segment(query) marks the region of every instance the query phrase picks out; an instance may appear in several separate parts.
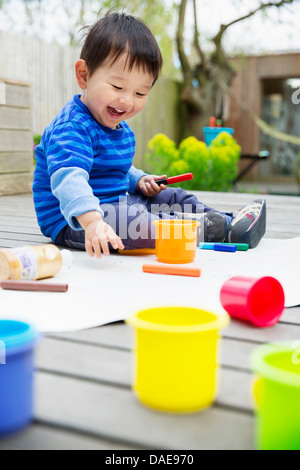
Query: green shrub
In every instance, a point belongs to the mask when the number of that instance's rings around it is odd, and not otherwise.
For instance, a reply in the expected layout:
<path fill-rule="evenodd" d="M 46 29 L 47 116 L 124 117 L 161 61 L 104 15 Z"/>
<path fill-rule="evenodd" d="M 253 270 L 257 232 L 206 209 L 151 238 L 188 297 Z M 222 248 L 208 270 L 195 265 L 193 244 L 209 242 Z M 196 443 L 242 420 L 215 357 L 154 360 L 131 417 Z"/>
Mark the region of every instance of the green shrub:
<path fill-rule="evenodd" d="M 38 144 L 39 146 L 40 140 L 41 142 L 42 135 L 36 134 L 34 135 L 33 136 L 33 161 L 34 165 L 36 164 L 35 153 L 35 149 Z"/>
<path fill-rule="evenodd" d="M 238 172 L 238 162 L 240 155 L 240 147 L 236 142 L 232 136 L 225 132 L 221 132 L 211 143 L 208 148 L 204 142 L 200 141 L 194 137 L 189 137 L 183 140 L 177 149 L 175 142 L 163 134 L 158 134 L 149 141 L 149 145 L 150 153 L 146 153 L 146 159 L 147 171 L 156 175 L 166 174 L 168 177 L 191 172 L 194 176 L 193 180 L 177 184 L 182 188 L 191 190 L 224 191 L 229 191 Z"/>
<path fill-rule="evenodd" d="M 33 136 L 33 140 L 35 147 L 37 144 L 38 146 L 41 140 L 42 136 L 43 135 L 36 134 Z"/>
<path fill-rule="evenodd" d="M 174 141 L 173 141 L 163 134 L 158 134 L 149 141 L 148 146 L 151 151 L 151 154 L 147 154 L 146 157 L 147 162 L 151 165 L 151 171 L 155 174 L 169 174 L 170 165 L 174 162 L 179 158 L 179 154 Z"/>

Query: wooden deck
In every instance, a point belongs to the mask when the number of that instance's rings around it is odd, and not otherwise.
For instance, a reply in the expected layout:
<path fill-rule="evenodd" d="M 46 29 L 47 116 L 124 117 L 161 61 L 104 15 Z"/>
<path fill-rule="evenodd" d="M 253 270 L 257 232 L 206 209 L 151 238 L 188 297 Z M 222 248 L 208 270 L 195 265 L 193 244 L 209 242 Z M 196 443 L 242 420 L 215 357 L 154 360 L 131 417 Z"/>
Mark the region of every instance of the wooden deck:
<path fill-rule="evenodd" d="M 168 450 L 185 449 L 254 449 L 254 414 L 250 391 L 252 376 L 248 362 L 249 353 L 260 344 L 271 340 L 300 340 L 300 307 L 286 309 L 281 321 L 273 328 L 259 329 L 233 321 L 223 334 L 220 377 L 220 392 L 213 407 L 200 413 L 179 416 L 151 411 L 138 403 L 131 390 L 131 368 L 132 360 L 130 327 L 121 322 L 72 333 L 47 334 L 37 349 L 35 419 L 31 425 L 14 436 L 0 440 L 0 449 L 56 450 L 63 449 L 108 450 L 129 450 L 152 449 Z M 50 241 L 41 235 L 36 221 L 31 194 L 19 196 L 0 197 L 0 247 L 14 247 L 29 244 L 41 244 Z M 267 201 L 267 238 L 288 238 L 300 236 L 300 199 L 296 197 L 264 196 Z M 221 210 L 235 210 L 259 195 L 244 194 L 199 193 L 199 199 Z"/>

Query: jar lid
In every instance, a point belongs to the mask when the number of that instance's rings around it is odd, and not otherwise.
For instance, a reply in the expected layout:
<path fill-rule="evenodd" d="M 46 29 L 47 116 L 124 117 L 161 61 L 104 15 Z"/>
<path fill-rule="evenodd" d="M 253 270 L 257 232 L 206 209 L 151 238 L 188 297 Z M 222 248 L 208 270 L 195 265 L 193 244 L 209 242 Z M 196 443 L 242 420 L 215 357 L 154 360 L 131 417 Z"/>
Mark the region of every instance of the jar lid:
<path fill-rule="evenodd" d="M 38 337 L 39 335 L 35 328 L 31 325 L 20 321 L 0 319 L 0 342 L 4 343 L 6 348 L 17 348 L 31 345 Z"/>
<path fill-rule="evenodd" d="M 11 253 L 5 250 L 2 250 L 2 254 L 0 251 L 0 281 L 8 279 L 10 275 L 10 266 L 9 264 L 12 259 L 13 259 Z"/>

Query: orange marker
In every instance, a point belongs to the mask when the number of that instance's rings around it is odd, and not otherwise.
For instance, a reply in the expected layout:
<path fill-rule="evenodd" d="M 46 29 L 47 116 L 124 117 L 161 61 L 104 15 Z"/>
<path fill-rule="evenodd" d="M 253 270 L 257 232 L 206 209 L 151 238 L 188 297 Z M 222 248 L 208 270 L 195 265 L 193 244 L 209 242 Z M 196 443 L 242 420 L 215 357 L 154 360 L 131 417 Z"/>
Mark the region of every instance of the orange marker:
<path fill-rule="evenodd" d="M 169 265 L 151 264 L 144 264 L 143 267 L 143 272 L 161 274 L 179 275 L 186 276 L 198 277 L 202 274 L 200 268 L 194 267 L 186 267 Z"/>
<path fill-rule="evenodd" d="M 155 254 L 155 249 L 147 248 L 143 248 L 141 249 L 125 249 L 127 250 L 118 249 L 118 253 L 124 255 L 142 255 L 151 254 Z"/>

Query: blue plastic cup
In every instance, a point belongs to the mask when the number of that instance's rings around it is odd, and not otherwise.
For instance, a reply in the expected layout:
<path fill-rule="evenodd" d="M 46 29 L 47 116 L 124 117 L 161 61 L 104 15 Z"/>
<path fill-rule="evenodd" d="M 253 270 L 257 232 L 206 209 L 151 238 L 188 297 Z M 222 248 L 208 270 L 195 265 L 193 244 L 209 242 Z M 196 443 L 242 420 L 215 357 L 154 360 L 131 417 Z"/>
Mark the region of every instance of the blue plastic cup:
<path fill-rule="evenodd" d="M 35 328 L 28 324 L 22 322 L 10 320 L 0 320 L 0 436 L 6 435 L 26 426 L 33 419 L 33 386 L 34 364 L 34 349 L 39 335 Z"/>
<path fill-rule="evenodd" d="M 204 134 L 204 139 L 207 146 L 209 146 L 213 139 L 214 140 L 217 136 L 218 134 L 222 132 L 226 132 L 230 134 L 231 135 L 233 135 L 234 131 L 234 129 L 233 128 L 221 127 L 220 128 L 216 127 L 205 127 L 202 129 Z"/>

